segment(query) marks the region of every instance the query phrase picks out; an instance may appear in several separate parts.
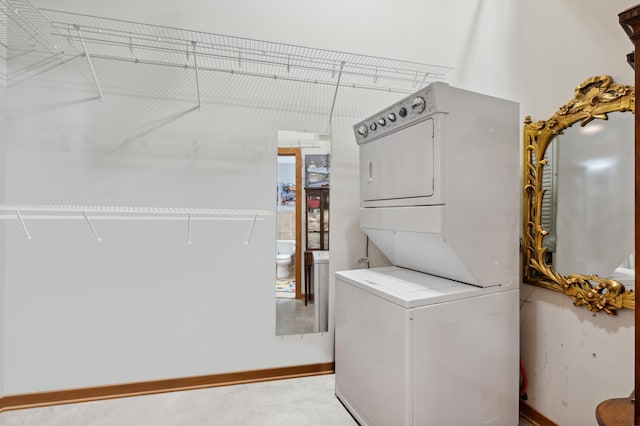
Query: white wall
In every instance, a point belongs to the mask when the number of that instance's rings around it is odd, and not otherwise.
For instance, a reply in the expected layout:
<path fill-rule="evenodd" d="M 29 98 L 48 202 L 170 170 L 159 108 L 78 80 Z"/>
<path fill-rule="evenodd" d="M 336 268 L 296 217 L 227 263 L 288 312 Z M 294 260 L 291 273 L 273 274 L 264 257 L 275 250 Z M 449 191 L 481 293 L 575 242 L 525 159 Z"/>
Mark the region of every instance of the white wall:
<path fill-rule="evenodd" d="M 5 134 L 6 128 L 5 122 L 7 98 L 6 89 L 7 57 L 7 53 L 6 46 L 0 45 L 0 171 L 0 202 L 4 202 L 5 174 L 5 154 L 6 138 Z M 0 274 L 0 397 L 4 395 L 4 365 L 5 343 L 4 345 L 5 315 L 5 284 L 4 286 L 5 279 L 4 274 Z M 5 260 L 4 253 L 5 241 L 3 229 L 4 228 L 0 227 L 0 269 L 4 270 L 4 264 Z M 6 31 L 6 25 L 3 25 L 3 32 L 0 36 L 2 43 L 6 43 L 7 36 Z M 0 18 L 0 21 L 4 24 L 7 18 Z"/>
<path fill-rule="evenodd" d="M 593 314 L 582 308 L 575 308 L 564 295 L 524 284 L 520 294 L 524 301 L 521 310 L 521 356 L 529 374 L 528 404 L 561 425 L 579 425 L 596 424 L 594 415 L 597 404 L 605 399 L 627 396 L 633 389 L 634 356 L 633 311 L 623 311 L 613 318 L 603 313 Z M 521 79 L 521 115 L 530 115 L 534 121 L 548 118 L 562 105 L 573 98 L 573 89 L 590 76 L 608 74 L 621 84 L 633 84 L 633 71 L 626 63 L 626 54 L 634 48 L 618 23 L 618 13 L 636 4 L 636 1 L 577 1 L 537 0 L 522 2 L 520 71 Z"/>
<path fill-rule="evenodd" d="M 167 226 L 114 224 L 103 231 L 110 239 L 97 249 L 87 229 L 34 227 L 34 240 L 27 244 L 14 226 L 7 229 L 7 279 L 6 392 L 12 393 L 319 362 L 332 360 L 332 336 L 306 336 L 300 340 L 273 337 L 273 288 L 259 281 L 273 276 L 274 225 L 268 222 L 259 224 L 250 247 L 235 247 L 220 264 L 213 259 L 225 255 L 214 242 L 242 240 L 244 227 L 230 226 L 224 235 L 214 226 L 202 231 L 196 247 L 183 247 L 184 229 Z M 632 47 L 617 24 L 617 13 L 634 4 L 630 1 L 508 0 L 462 1 L 404 0 L 391 3 L 375 0 L 306 2 L 293 0 L 216 2 L 197 0 L 183 2 L 39 0 L 36 5 L 122 19 L 452 66 L 457 69 L 449 77 L 451 84 L 521 102 L 521 114 L 544 120 L 572 96 L 573 88 L 587 77 L 605 72 L 624 84 L 633 80 L 623 55 Z M 64 96 L 74 105 L 52 102 L 52 89 L 41 85 L 22 97 L 11 97 L 23 113 L 12 124 L 21 140 L 11 140 L 7 184 L 7 200 L 51 202 L 126 203 L 217 204 L 221 207 L 272 208 L 275 173 L 275 139 L 269 135 L 279 129 L 300 130 L 302 123 L 313 122 L 311 131 L 325 132 L 326 108 L 294 114 L 280 110 L 257 113 L 258 122 L 239 133 L 234 112 L 245 112 L 246 101 L 228 111 L 205 104 L 205 111 L 184 113 L 191 105 L 111 95 L 100 105 L 89 91 L 65 91 Z M 562 295 L 525 285 L 522 313 L 522 355 L 530 375 L 529 404 L 561 424 L 589 424 L 597 401 L 629 393 L 632 379 L 632 312 L 622 312 L 618 317 L 592 316 L 570 306 Z M 332 135 L 332 186 L 331 271 L 358 267 L 356 260 L 364 254 L 365 239 L 358 226 L 357 150 L 350 129 L 351 124 L 394 100 L 395 96 L 340 90 Z M 281 100 L 298 91 L 256 83 L 251 87 L 264 89 Z M 227 263 L 244 266 L 250 258 L 255 272 L 219 267 Z M 132 78 L 128 69 L 110 69 L 111 79 Z M 193 145 L 204 142 L 192 167 Z M 219 184 L 222 177 L 232 188 L 223 191 Z M 384 260 L 373 251 L 373 267 Z M 154 131 L 159 117 L 168 125 Z M 238 86 L 231 86 L 223 95 L 230 97 Z M 175 142 L 190 141 L 191 148 Z M 608 385 L 601 385 L 606 370 Z M 250 169 L 256 178 L 245 178 Z"/>

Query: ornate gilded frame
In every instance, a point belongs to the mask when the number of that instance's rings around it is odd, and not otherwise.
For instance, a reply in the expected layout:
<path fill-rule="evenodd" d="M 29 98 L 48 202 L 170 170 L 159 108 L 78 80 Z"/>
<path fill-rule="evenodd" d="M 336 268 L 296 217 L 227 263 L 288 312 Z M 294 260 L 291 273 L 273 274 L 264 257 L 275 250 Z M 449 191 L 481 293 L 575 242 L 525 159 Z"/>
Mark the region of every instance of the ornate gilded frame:
<path fill-rule="evenodd" d="M 622 308 L 635 309 L 634 291 L 625 289 L 622 284 L 614 280 L 601 278 L 596 275 L 587 275 L 577 274 L 563 275 L 552 270 L 545 260 L 546 248 L 543 244 L 543 237 L 549 233 L 543 228 L 541 217 L 542 200 L 545 192 L 542 186 L 542 173 L 547 161 L 543 160 L 547 149 L 554 137 L 578 122 L 583 126 L 595 119 L 607 120 L 607 114 L 611 112 L 635 111 L 635 87 L 616 84 L 610 76 L 597 76 L 588 79 L 576 88 L 574 98 L 562 107 L 546 121 L 532 122 L 530 115 L 525 118 L 523 133 L 524 137 L 523 188 L 523 264 L 524 282 L 561 292 L 571 298 L 576 306 L 583 306 L 593 312 L 603 311 L 610 315 L 616 314 L 617 310 Z"/>

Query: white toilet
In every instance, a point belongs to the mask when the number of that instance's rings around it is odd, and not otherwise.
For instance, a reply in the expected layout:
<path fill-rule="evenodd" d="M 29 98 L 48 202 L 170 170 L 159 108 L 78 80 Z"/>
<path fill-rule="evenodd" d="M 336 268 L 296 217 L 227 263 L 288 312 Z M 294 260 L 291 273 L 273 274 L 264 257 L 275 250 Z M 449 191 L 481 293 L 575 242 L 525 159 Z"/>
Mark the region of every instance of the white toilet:
<path fill-rule="evenodd" d="M 295 252 L 295 240 L 277 240 L 277 254 L 276 258 L 277 272 L 276 276 L 278 279 L 285 278 L 289 275 L 289 265 L 290 265 L 292 256 Z"/>

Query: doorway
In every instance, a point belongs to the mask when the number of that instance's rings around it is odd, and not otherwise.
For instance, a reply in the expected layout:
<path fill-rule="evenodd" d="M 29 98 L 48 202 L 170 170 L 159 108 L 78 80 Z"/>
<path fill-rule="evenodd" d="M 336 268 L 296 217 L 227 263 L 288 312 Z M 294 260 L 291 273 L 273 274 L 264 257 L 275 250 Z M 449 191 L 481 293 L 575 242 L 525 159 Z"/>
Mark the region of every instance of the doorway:
<path fill-rule="evenodd" d="M 277 205 L 276 213 L 277 245 L 277 252 L 279 256 L 276 267 L 276 298 L 293 298 L 298 299 L 302 298 L 301 275 L 301 255 L 302 251 L 301 236 L 301 224 L 303 195 L 302 190 L 302 157 L 300 148 L 286 147 L 278 147 Z M 291 255 L 290 260 L 287 264 L 287 255 Z"/>

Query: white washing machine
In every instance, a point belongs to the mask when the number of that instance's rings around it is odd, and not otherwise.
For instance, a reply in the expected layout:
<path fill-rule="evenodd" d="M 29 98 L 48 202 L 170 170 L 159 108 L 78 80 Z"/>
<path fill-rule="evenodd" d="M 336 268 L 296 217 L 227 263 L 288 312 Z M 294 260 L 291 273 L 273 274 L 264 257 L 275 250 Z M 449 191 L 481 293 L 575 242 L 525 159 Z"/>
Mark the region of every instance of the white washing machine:
<path fill-rule="evenodd" d="M 432 425 L 436 426 L 491 425 L 518 425 L 518 291 L 500 292 L 495 287 L 480 288 L 397 267 L 341 271 L 336 277 L 336 299 L 342 307 L 336 311 L 336 394 L 361 425 Z"/>
<path fill-rule="evenodd" d="M 520 193 L 518 104 L 508 101 L 455 88 L 436 82 L 353 126 L 360 153 L 360 227 L 396 266 L 336 272 L 335 335 L 336 395 L 362 425 L 377 426 L 414 425 L 518 425 L 519 380 L 519 253 Z"/>

